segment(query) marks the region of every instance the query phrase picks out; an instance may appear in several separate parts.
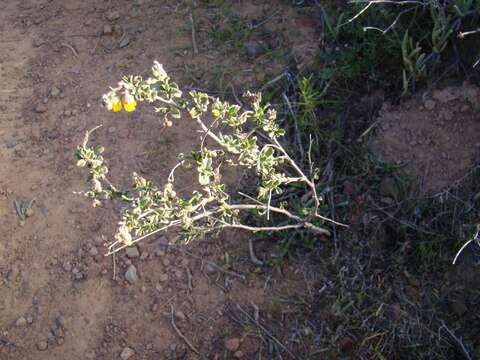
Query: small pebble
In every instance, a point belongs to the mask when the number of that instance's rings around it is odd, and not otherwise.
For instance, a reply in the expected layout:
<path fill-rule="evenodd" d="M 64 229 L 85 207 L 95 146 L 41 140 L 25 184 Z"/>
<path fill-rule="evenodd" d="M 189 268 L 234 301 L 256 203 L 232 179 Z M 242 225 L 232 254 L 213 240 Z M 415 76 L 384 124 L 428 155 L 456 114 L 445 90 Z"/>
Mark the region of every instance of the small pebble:
<path fill-rule="evenodd" d="M 140 255 L 138 248 L 136 246 L 132 246 L 125 249 L 126 256 L 131 259 L 136 258 L 138 258 Z"/>
<path fill-rule="evenodd" d="M 15 323 L 17 327 L 23 327 L 27 325 L 27 319 L 23 318 L 25 317 L 21 317 L 17 319 L 16 323 Z"/>
<path fill-rule="evenodd" d="M 46 105 L 40 104 L 36 106 L 34 110 L 37 113 L 45 113 L 47 111 L 47 107 L 45 106 Z"/>
<path fill-rule="evenodd" d="M 135 351 L 129 347 L 125 347 L 122 351 L 120 355 L 120 358 L 123 360 L 127 360 L 131 358 L 135 353 Z"/>
<path fill-rule="evenodd" d="M 235 352 L 239 349 L 240 345 L 240 339 L 236 338 L 232 338 L 225 341 L 225 346 L 227 350 L 231 352 Z"/>
<path fill-rule="evenodd" d="M 50 92 L 51 97 L 55 98 L 59 96 L 61 92 L 60 89 L 54 86 L 54 88 L 53 86 Z"/>
<path fill-rule="evenodd" d="M 109 11 L 111 12 L 107 13 L 106 18 L 110 21 L 114 21 L 119 19 L 120 17 L 120 13 L 117 11 Z"/>
<path fill-rule="evenodd" d="M 97 256 L 98 254 L 98 249 L 94 246 L 92 246 L 89 251 L 89 254 L 93 257 Z"/>
<path fill-rule="evenodd" d="M 167 282 L 169 278 L 168 274 L 162 274 L 161 276 L 160 274 L 159 281 L 162 282 Z"/>
<path fill-rule="evenodd" d="M 36 346 L 39 351 L 45 351 L 48 347 L 48 343 L 45 341 L 39 341 L 41 342 L 37 342 Z"/>
<path fill-rule="evenodd" d="M 135 266 L 134 265 L 130 265 L 125 273 L 125 279 L 131 284 L 133 284 L 137 282 L 138 280 L 137 270 Z"/>
<path fill-rule="evenodd" d="M 113 27 L 109 24 L 105 24 L 103 28 L 103 35 L 111 35 L 113 32 Z"/>

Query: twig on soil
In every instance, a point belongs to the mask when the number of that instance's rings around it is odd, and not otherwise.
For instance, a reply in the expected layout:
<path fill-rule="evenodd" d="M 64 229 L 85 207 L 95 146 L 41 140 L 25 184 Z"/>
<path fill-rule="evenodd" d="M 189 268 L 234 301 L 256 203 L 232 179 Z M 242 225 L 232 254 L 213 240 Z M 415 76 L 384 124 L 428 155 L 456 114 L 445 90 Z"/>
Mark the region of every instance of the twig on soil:
<path fill-rule="evenodd" d="M 113 279 L 115 282 L 116 278 L 116 253 L 114 253 L 113 256 Z"/>
<path fill-rule="evenodd" d="M 186 336 L 182 334 L 178 327 L 176 326 L 175 319 L 175 311 L 173 305 L 171 305 L 171 324 L 174 329 L 180 338 L 187 344 L 189 348 L 201 358 L 206 360 L 206 358 L 189 340 Z"/>
<path fill-rule="evenodd" d="M 193 278 L 190 268 L 188 268 L 186 269 L 187 275 L 187 280 L 188 292 L 191 293 L 193 289 L 192 280 L 192 276 Z"/>
<path fill-rule="evenodd" d="M 74 47 L 67 43 L 61 43 L 61 46 L 70 49 L 75 57 L 78 57 L 79 55 L 77 51 Z"/>
<path fill-rule="evenodd" d="M 194 54 L 196 55 L 199 53 L 196 40 L 196 35 L 195 24 L 192 10 L 190 13 L 191 31 L 192 42 Z"/>
<path fill-rule="evenodd" d="M 260 325 L 259 319 L 258 312 L 259 314 L 258 308 L 256 305 L 252 304 L 255 310 L 255 317 L 253 317 L 246 311 L 237 303 L 235 303 L 235 305 L 240 312 L 251 322 L 255 325 L 264 333 L 274 342 L 281 348 L 290 355 L 293 359 L 297 359 L 297 357 L 279 340 L 265 327 L 261 324 Z"/>
<path fill-rule="evenodd" d="M 252 238 L 250 237 L 248 240 L 249 249 L 250 259 L 252 262 L 253 263 L 258 266 L 263 266 L 264 264 L 265 263 L 260 260 L 259 260 L 255 253 L 255 251 Z"/>

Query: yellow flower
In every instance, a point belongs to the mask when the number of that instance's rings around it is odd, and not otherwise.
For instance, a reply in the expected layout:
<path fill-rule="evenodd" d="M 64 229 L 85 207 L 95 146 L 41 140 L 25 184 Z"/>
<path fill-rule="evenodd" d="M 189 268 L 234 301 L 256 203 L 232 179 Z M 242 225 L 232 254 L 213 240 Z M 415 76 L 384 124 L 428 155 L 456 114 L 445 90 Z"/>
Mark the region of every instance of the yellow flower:
<path fill-rule="evenodd" d="M 129 93 L 125 93 L 122 100 L 124 110 L 128 112 L 132 112 L 136 109 L 137 105 L 137 103 L 134 97 Z"/>
<path fill-rule="evenodd" d="M 114 94 L 109 94 L 104 96 L 104 102 L 107 107 L 108 110 L 111 111 L 116 112 L 120 112 L 122 109 L 122 103 L 120 97 Z"/>
<path fill-rule="evenodd" d="M 122 111 L 122 102 L 119 97 L 117 97 L 112 101 L 111 106 L 111 111 L 115 112 L 119 112 Z"/>

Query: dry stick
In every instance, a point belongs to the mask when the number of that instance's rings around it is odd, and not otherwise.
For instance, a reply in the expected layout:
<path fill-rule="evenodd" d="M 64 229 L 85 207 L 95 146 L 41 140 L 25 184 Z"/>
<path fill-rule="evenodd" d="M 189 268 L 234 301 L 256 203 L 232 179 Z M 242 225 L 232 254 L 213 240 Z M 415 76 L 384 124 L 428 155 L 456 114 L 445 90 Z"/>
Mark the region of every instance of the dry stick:
<path fill-rule="evenodd" d="M 265 263 L 257 258 L 259 257 L 256 256 L 252 238 L 250 236 L 248 240 L 249 249 L 250 259 L 252 262 L 253 263 L 258 266 L 263 266 L 264 264 Z"/>
<path fill-rule="evenodd" d="M 79 55 L 78 53 L 73 46 L 72 46 L 67 43 L 61 43 L 61 46 L 68 48 L 71 50 L 75 57 L 78 57 Z"/>
<path fill-rule="evenodd" d="M 199 53 L 196 40 L 196 35 L 195 24 L 192 10 L 190 13 L 191 29 L 192 42 L 193 46 L 194 54 L 196 55 Z"/>
<path fill-rule="evenodd" d="M 465 356 L 467 360 L 472 360 L 472 359 L 468 351 L 462 341 L 448 328 L 443 320 L 442 321 L 442 325 L 439 329 L 444 328 L 453 340 L 455 340 L 458 345 L 459 345 Z"/>
<path fill-rule="evenodd" d="M 205 356 L 198 350 L 196 348 L 189 340 L 186 336 L 182 334 L 178 327 L 176 326 L 175 319 L 175 311 L 173 305 L 171 305 L 171 324 L 174 329 L 178 335 L 189 347 L 189 348 L 201 358 L 207 360 Z"/>
<path fill-rule="evenodd" d="M 271 339 L 279 346 L 291 356 L 292 358 L 297 359 L 297 357 L 283 344 L 274 336 L 271 334 L 269 330 L 259 323 L 258 319 L 255 319 L 251 317 L 249 313 L 244 310 L 238 303 L 235 303 L 236 307 L 254 324 L 260 329 Z"/>

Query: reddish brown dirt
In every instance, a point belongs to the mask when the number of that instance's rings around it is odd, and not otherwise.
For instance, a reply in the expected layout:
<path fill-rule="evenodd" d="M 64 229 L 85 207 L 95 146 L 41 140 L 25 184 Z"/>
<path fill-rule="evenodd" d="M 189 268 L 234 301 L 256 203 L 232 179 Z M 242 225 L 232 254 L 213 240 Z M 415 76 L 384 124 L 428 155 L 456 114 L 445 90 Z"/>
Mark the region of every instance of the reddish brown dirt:
<path fill-rule="evenodd" d="M 139 171 L 157 181 L 167 174 L 179 151 L 188 151 L 197 140 L 197 134 L 191 132 L 188 123 L 182 123 L 158 137 L 160 126 L 155 116 L 147 110 L 132 114 L 108 114 L 101 106 L 100 99 L 103 92 L 127 73 L 139 73 L 149 68 L 154 58 L 163 63 L 183 87 L 197 86 L 198 80 L 188 69 L 200 69 L 207 82 L 216 83 L 215 73 L 209 73 L 213 64 L 233 65 L 237 78 L 225 78 L 236 86 L 272 74 L 286 64 L 269 61 L 265 56 L 230 64 L 226 60 L 242 58 L 237 54 L 223 59 L 220 51 L 209 51 L 205 32 L 208 22 L 201 9 L 197 10 L 199 54 L 193 57 L 187 7 L 181 1 L 3 0 L 0 15 L 0 77 L 2 85 L 0 89 L 0 232 L 0 359 L 118 359 L 125 346 L 131 348 L 134 354 L 130 359 L 183 358 L 197 358 L 187 347 L 172 327 L 170 315 L 171 305 L 184 314 L 177 319 L 178 328 L 209 358 L 232 358 L 233 354 L 224 347 L 224 340 L 235 337 L 241 340 L 238 357 L 248 359 L 262 346 L 259 339 L 236 331 L 223 312 L 227 303 L 235 302 L 250 310 L 253 303 L 264 313 L 271 309 L 278 297 L 301 293 L 305 289 L 303 276 L 287 267 L 283 273 L 266 271 L 253 274 L 242 241 L 209 240 L 188 249 L 190 255 L 178 249 L 165 250 L 157 244 L 140 246 L 141 258 L 127 259 L 124 253 L 117 257 L 117 279 L 113 280 L 112 258 L 103 258 L 103 244 L 112 237 L 117 221 L 113 205 L 93 210 L 88 201 L 73 192 L 85 189 L 84 174 L 74 167 L 73 152 L 87 130 L 102 123 L 103 128 L 95 133 L 92 140 L 105 145 L 115 181 L 127 181 L 126 172 Z M 296 47 L 304 54 L 314 45 L 312 25 L 305 20 L 280 13 L 267 26 L 287 27 L 278 17 L 297 24 Z M 33 215 L 22 221 L 17 217 L 13 201 L 34 199 Z M 248 13 L 257 15 L 273 13 L 273 5 L 282 10 L 281 3 L 268 6 L 248 1 Z M 139 280 L 130 286 L 124 280 L 125 268 L 132 263 L 138 268 Z M 208 259 L 231 271 L 246 273 L 246 279 L 242 280 L 206 265 Z M 112 25 L 113 34 L 101 34 L 105 25 Z M 188 288 L 188 272 L 192 275 L 192 289 Z"/>
<path fill-rule="evenodd" d="M 436 90 L 414 98 L 394 107 L 384 103 L 378 122 L 379 132 L 372 144 L 372 148 L 382 159 L 399 164 L 405 164 L 405 168 L 410 174 L 419 179 L 424 189 L 428 192 L 437 192 L 453 184 L 464 176 L 478 160 L 480 141 L 480 118 L 478 113 L 480 101 L 480 89 L 472 84 L 465 83 L 461 86 L 453 87 Z"/>

